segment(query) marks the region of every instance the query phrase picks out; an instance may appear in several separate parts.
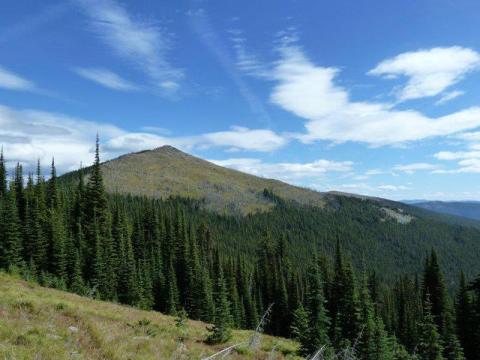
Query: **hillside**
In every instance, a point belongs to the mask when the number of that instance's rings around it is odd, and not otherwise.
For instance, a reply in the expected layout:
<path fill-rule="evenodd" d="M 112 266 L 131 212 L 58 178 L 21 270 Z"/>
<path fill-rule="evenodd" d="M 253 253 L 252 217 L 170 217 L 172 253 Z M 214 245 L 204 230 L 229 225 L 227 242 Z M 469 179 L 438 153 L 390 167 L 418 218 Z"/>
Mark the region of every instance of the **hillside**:
<path fill-rule="evenodd" d="M 206 335 L 206 324 L 196 321 L 188 321 L 184 330 L 179 330 L 175 324 L 175 318 L 157 312 L 145 311 L 105 302 L 97 301 L 60 291 L 41 287 L 32 283 L 19 280 L 0 272 L 0 358 L 5 359 L 170 359 L 199 359 L 213 354 L 231 345 L 248 341 L 252 335 L 253 331 L 234 331 L 233 339 L 229 343 L 218 346 L 208 346 L 203 341 Z M 262 335 L 257 352 L 244 345 L 233 351 L 229 359 L 295 359 L 294 353 L 297 346 L 293 341 Z M 183 345 L 178 342 L 180 335 L 186 338 Z"/>
<path fill-rule="evenodd" d="M 385 199 L 340 192 L 317 192 L 297 187 L 275 180 L 266 179 L 221 167 L 185 153 L 170 146 L 164 146 L 157 149 L 128 154 L 101 164 L 105 187 L 109 194 L 143 196 L 155 199 L 165 199 L 171 196 L 187 197 L 192 200 L 185 203 L 189 218 L 198 225 L 204 222 L 210 228 L 213 238 L 227 253 L 234 254 L 238 250 L 255 258 L 259 240 L 267 230 L 277 239 L 287 234 L 289 241 L 290 255 L 301 271 L 304 263 L 315 249 L 319 248 L 329 254 L 333 254 L 335 239 L 340 238 L 348 254 L 361 254 L 368 257 L 366 265 L 382 273 L 382 277 L 392 280 L 402 273 L 420 270 L 425 254 L 433 247 L 439 252 L 446 266 L 446 277 L 451 288 L 455 286 L 460 268 L 471 275 L 480 270 L 475 255 L 480 249 L 479 223 L 470 219 L 434 212 L 418 207 Z M 60 179 L 67 183 L 77 179 L 77 172 L 63 175 Z M 352 257 L 359 268 L 363 261 L 363 257 Z M 250 215 L 236 219 L 230 217 L 237 214 Z M 92 168 L 85 168 L 87 177 Z M 264 189 L 271 189 L 270 194 L 265 194 Z"/>
<path fill-rule="evenodd" d="M 468 218 L 474 220 L 480 220 L 480 202 L 472 201 L 453 201 L 449 202 L 441 201 L 425 201 L 421 202 L 415 202 L 413 205 L 421 208 L 439 213 L 463 217 Z"/>
<path fill-rule="evenodd" d="M 202 199 L 206 208 L 222 213 L 235 214 L 244 214 L 269 209 L 275 204 L 262 196 L 263 190 L 268 189 L 285 199 L 318 206 L 324 206 L 324 198 L 321 193 L 290 185 L 280 181 L 262 178 L 219 166 L 205 160 L 190 155 L 170 146 L 164 146 L 157 149 L 128 154 L 102 164 L 105 185 L 108 192 L 162 198 L 174 195 L 196 199 Z"/>

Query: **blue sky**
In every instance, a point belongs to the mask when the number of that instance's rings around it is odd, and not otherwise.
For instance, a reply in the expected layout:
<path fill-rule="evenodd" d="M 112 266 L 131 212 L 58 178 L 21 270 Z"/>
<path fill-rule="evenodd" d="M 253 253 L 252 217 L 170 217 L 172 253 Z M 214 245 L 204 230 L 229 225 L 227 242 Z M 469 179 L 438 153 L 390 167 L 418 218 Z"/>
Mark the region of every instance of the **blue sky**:
<path fill-rule="evenodd" d="M 82 163 L 90 163 L 96 131 L 100 132 L 103 159 L 169 144 L 224 166 L 320 190 L 339 190 L 397 199 L 480 199 L 480 39 L 478 27 L 479 1 L 468 0 L 342 1 L 135 1 L 91 0 L 49 1 L 5 0 L 0 11 L 0 140 L 10 166 L 20 160 L 28 170 L 37 157 L 46 165 L 53 155 L 61 173 L 76 168 Z"/>

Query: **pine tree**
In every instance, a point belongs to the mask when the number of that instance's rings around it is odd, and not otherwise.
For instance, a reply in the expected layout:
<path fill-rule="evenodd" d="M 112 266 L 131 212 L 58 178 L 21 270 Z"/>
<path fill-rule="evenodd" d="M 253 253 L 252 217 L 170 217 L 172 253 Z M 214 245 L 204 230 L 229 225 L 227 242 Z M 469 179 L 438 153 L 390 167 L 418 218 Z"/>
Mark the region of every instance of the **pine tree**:
<path fill-rule="evenodd" d="M 0 268 L 8 269 L 22 266 L 22 241 L 21 224 L 18 217 L 15 194 L 13 191 L 9 191 L 3 203 L 1 216 L 0 243 Z"/>
<path fill-rule="evenodd" d="M 172 258 L 171 257 L 167 265 L 166 274 L 166 288 L 165 305 L 165 309 L 166 313 L 171 315 L 175 315 L 179 309 L 179 295 L 178 291 L 176 275 L 174 267 Z"/>
<path fill-rule="evenodd" d="M 427 292 L 425 296 L 424 311 L 424 315 L 422 323 L 420 325 L 420 331 L 417 352 L 422 360 L 444 360 L 443 353 L 443 346 L 441 338 L 432 313 L 432 306 L 430 300 L 430 296 Z"/>
<path fill-rule="evenodd" d="M 480 274 L 470 285 L 470 290 L 472 290 L 474 294 L 474 298 L 472 308 L 473 308 L 472 325 L 471 329 L 472 335 L 472 341 L 471 343 L 472 347 L 473 357 L 468 359 L 473 359 L 480 354 Z"/>
<path fill-rule="evenodd" d="M 59 205 L 57 187 L 57 179 L 55 163 L 54 159 L 52 159 L 51 168 L 50 179 L 48 180 L 47 187 L 47 207 L 50 209 L 57 209 Z"/>
<path fill-rule="evenodd" d="M 359 341 L 359 355 L 360 359 L 369 360 L 377 358 L 377 353 L 380 341 L 382 340 L 376 337 L 380 335 L 381 329 L 376 328 L 377 324 L 375 320 L 374 307 L 370 297 L 367 275 L 365 269 L 363 275 L 362 287 L 360 293 L 360 297 L 359 301 L 360 307 L 359 317 L 361 329 Z"/>
<path fill-rule="evenodd" d="M 93 237 L 94 245 L 91 262 L 91 284 L 93 287 L 94 293 L 98 298 L 103 299 L 105 296 L 105 284 L 107 280 L 105 277 L 105 269 L 104 256 L 97 219 L 94 214 L 93 223 L 94 223 L 93 230 Z"/>
<path fill-rule="evenodd" d="M 328 353 L 330 349 L 330 340 L 328 336 L 330 321 L 325 308 L 325 300 L 323 294 L 323 289 L 320 277 L 320 273 L 318 267 L 318 262 L 314 260 L 314 264 L 309 268 L 308 275 L 308 284 L 306 297 L 309 320 L 308 343 L 305 347 L 308 350 L 309 354 L 313 354 L 324 347 L 326 353 Z"/>
<path fill-rule="evenodd" d="M 447 293 L 443 275 L 440 268 L 437 255 L 434 249 L 432 249 L 430 257 L 426 261 L 423 283 L 423 300 L 425 301 L 427 293 L 429 294 L 432 308 L 431 310 L 436 324 L 441 335 L 445 337 L 446 325 L 446 319 L 448 315 L 449 308 L 447 297 Z"/>
<path fill-rule="evenodd" d="M 214 344 L 224 343 L 231 338 L 231 329 L 232 322 L 231 313 L 226 284 L 220 259 L 217 252 L 215 268 L 216 272 L 216 275 L 214 287 L 215 307 L 215 315 L 213 325 L 209 330 L 209 334 L 206 340 L 207 343 Z"/>
<path fill-rule="evenodd" d="M 20 224 L 24 224 L 26 216 L 26 201 L 24 189 L 23 166 L 18 162 L 15 170 L 15 174 L 13 184 L 13 190 L 15 194 L 15 199 L 16 207 L 18 212 L 18 216 Z"/>
<path fill-rule="evenodd" d="M 85 286 L 82 275 L 80 257 L 78 249 L 76 252 L 75 250 L 75 256 L 73 270 L 70 276 L 70 290 L 77 294 L 82 295 L 85 293 Z"/>
<path fill-rule="evenodd" d="M 4 157 L 3 150 L 3 145 L 0 151 L 0 198 L 1 198 L 5 197 L 8 189 L 7 188 L 7 174 Z"/>
<path fill-rule="evenodd" d="M 310 315 L 301 304 L 300 304 L 293 314 L 293 319 L 291 327 L 291 332 L 294 338 L 299 342 L 300 346 L 299 351 L 299 355 L 304 356 L 309 356 L 311 353 L 311 347 L 309 341 L 310 328 L 309 319 Z"/>
<path fill-rule="evenodd" d="M 460 343 L 464 350 L 467 359 L 473 359 L 474 357 L 473 332 L 474 334 L 472 320 L 474 320 L 471 297 L 468 290 L 464 273 L 462 271 L 460 275 L 460 282 L 455 304 L 456 310 L 456 320 L 457 332 Z"/>
<path fill-rule="evenodd" d="M 50 255 L 49 263 L 51 272 L 60 278 L 64 280 L 66 279 L 66 267 L 67 263 L 65 246 L 66 242 L 66 234 L 64 226 L 62 214 L 60 210 L 49 210 L 49 219 Z"/>

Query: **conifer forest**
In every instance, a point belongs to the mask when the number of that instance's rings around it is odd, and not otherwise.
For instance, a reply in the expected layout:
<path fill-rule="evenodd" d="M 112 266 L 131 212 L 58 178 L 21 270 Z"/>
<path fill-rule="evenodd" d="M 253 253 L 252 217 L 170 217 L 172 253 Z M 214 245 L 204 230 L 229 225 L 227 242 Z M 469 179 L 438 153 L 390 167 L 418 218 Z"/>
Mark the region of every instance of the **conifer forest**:
<path fill-rule="evenodd" d="M 3 152 L 0 161 L 0 267 L 5 271 L 19 274 L 44 286 L 65 290 L 82 295 L 173 315 L 184 313 L 190 318 L 213 324 L 206 342 L 219 344 L 229 340 L 231 328 L 255 329 L 261 317 L 266 314 L 265 333 L 296 339 L 300 345 L 298 354 L 307 358 L 321 349 L 324 358 L 353 348 L 357 359 L 475 360 L 480 352 L 480 277 L 466 276 L 460 268 L 453 276 L 457 279 L 454 288 L 447 285 L 441 259 L 433 246 L 425 255 L 422 263 L 392 274 L 384 274 L 390 269 L 378 263 L 371 267 L 368 256 L 344 250 L 350 247 L 335 223 L 316 225 L 330 228 L 324 231 L 324 240 L 313 246 L 297 249 L 289 231 L 280 232 L 281 227 L 253 226 L 254 221 L 263 222 L 253 215 L 242 220 L 203 211 L 197 200 L 175 197 L 162 200 L 106 193 L 103 183 L 98 142 L 94 165 L 86 171 L 80 170 L 65 178 L 57 177 L 53 161 L 48 179 L 43 178 L 40 163 L 36 174 L 24 174 L 20 165 L 9 172 Z M 277 222 L 283 222 L 281 215 L 302 211 L 298 206 L 284 201 L 266 188 L 262 195 L 276 200 L 276 208 L 282 209 L 267 216 L 278 216 Z M 222 233 L 227 234 L 236 233 L 229 239 L 222 239 Z"/>

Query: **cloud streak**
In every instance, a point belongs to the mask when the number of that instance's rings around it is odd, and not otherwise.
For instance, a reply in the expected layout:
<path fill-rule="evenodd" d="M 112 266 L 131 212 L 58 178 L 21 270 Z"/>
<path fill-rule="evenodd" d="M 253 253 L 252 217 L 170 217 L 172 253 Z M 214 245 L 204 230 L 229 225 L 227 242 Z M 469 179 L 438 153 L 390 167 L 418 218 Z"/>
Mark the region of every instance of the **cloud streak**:
<path fill-rule="evenodd" d="M 89 18 L 90 29 L 119 56 L 132 63 L 149 77 L 153 86 L 159 89 L 165 94 L 175 93 L 180 88 L 180 82 L 184 77 L 183 70 L 172 65 L 168 59 L 170 44 L 166 31 L 154 24 L 131 16 L 124 7 L 112 0 L 77 0 Z"/>
<path fill-rule="evenodd" d="M 117 74 L 109 70 L 100 68 L 75 68 L 74 71 L 76 73 L 80 76 L 86 79 L 94 82 L 108 88 L 119 91 L 135 91 L 139 90 L 139 87 L 129 81 L 124 79 Z"/>
<path fill-rule="evenodd" d="M 37 91 L 36 85 L 32 82 L 13 72 L 8 70 L 5 68 L 0 66 L 0 87 L 8 90 L 21 91 Z"/>

